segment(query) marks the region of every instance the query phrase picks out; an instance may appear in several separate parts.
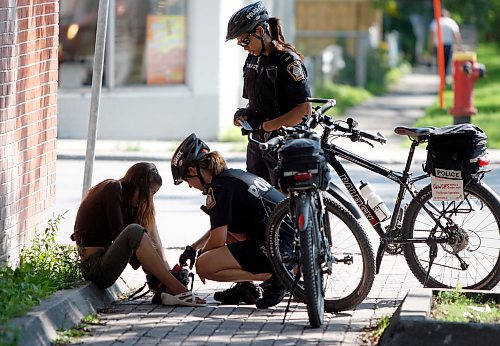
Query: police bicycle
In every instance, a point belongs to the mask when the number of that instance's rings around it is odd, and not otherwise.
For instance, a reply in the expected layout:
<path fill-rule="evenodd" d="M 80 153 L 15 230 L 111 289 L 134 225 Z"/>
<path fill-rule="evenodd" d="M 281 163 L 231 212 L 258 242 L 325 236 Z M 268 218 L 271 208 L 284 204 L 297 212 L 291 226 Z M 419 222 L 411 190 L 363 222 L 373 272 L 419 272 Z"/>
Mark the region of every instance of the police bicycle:
<path fill-rule="evenodd" d="M 320 138 L 312 129 L 316 126 L 318 118 L 335 104 L 333 99 L 315 111 L 315 116 L 307 118 L 303 123 L 293 127 L 279 129 L 280 135 L 264 143 L 256 142 L 250 133 L 249 140 L 258 143 L 261 150 L 278 151 L 280 160 L 277 167 L 281 189 L 290 196 L 275 207 L 268 220 L 266 232 L 266 243 L 269 256 L 275 273 L 291 294 L 306 303 L 310 323 L 312 327 L 319 327 L 323 322 L 324 311 L 339 311 L 353 308 L 367 296 L 372 286 L 375 274 L 375 262 L 372 248 L 362 226 L 344 205 L 345 198 L 338 189 L 330 183 L 328 165 L 321 149 Z M 292 249 L 282 246 L 289 243 L 290 233 L 294 239 Z M 327 196 L 327 194 L 335 196 L 341 203 Z"/>
<path fill-rule="evenodd" d="M 319 99 L 310 99 L 314 102 L 325 103 L 319 113 L 317 107 L 310 125 L 322 125 L 321 146 L 330 164 L 351 196 L 352 202 L 341 198 L 340 203 L 347 208 L 359 219 L 359 209 L 381 238 L 376 257 L 376 270 L 378 274 L 384 253 L 395 255 L 403 254 L 410 269 L 417 279 L 426 287 L 460 287 L 468 289 L 493 289 L 500 280 L 500 203 L 498 195 L 481 180 L 489 170 L 488 160 L 480 156 L 465 159 L 462 164 L 467 167 L 473 166 L 463 178 L 460 198 L 442 199 L 434 198 L 435 188 L 447 185 L 440 183 L 429 183 L 431 159 L 426 161 L 427 172 L 415 174 L 410 171 L 416 147 L 424 143 L 431 145 L 430 139 L 438 137 L 439 129 L 428 127 L 422 128 L 396 127 L 395 132 L 408 137 L 412 141 L 403 171 L 395 171 L 359 156 L 333 143 L 335 139 L 343 137 L 355 141 L 374 145 L 370 142 L 386 143 L 386 139 L 381 134 L 372 134 L 358 130 L 356 121 L 350 118 L 346 121 L 333 121 L 330 117 L 322 115 L 331 100 Z M 339 158 L 343 159 L 395 182 L 400 187 L 391 214 L 372 193 L 363 194 L 363 185 L 357 188 Z M 279 255 L 279 224 L 284 222 L 287 213 L 280 204 L 269 219 L 267 239 L 276 256 L 272 260 L 276 271 L 281 272 L 281 276 L 290 288 L 297 279 L 294 271 L 290 270 L 286 262 L 287 254 Z M 346 310 L 345 294 L 342 290 L 338 296 L 328 300 L 330 311 Z M 331 226 L 332 252 L 334 254 L 336 239 L 342 239 L 346 232 L 335 234 L 336 229 Z M 342 271 L 335 269 L 332 274 L 333 280 L 341 287 L 347 285 L 342 280 Z M 304 285 L 299 281 L 295 294 L 301 296 L 304 292 Z M 276 137 L 267 146 L 273 146 L 284 139 Z M 353 200 L 358 208 L 352 207 Z"/>

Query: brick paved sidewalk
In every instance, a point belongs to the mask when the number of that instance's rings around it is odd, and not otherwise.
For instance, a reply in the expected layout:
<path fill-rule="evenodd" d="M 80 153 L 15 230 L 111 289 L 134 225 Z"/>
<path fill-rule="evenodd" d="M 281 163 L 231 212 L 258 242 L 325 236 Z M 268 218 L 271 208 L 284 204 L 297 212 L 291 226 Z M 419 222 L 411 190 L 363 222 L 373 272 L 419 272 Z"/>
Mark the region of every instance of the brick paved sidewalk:
<path fill-rule="evenodd" d="M 380 317 L 392 315 L 411 287 L 422 287 L 409 270 L 402 256 L 395 257 L 385 256 L 382 265 L 381 272 L 377 275 L 372 289 L 367 299 L 354 310 L 335 314 L 325 314 L 325 324 L 320 329 L 311 329 L 308 325 L 306 305 L 292 302 L 285 325 L 282 321 L 286 305 L 285 301 L 271 309 L 259 310 L 252 306 L 215 306 L 193 308 L 189 307 L 170 307 L 151 304 L 151 295 L 132 302 L 125 301 L 116 302 L 106 312 L 98 314 L 102 324 L 93 326 L 90 334 L 78 340 L 78 344 L 99 345 L 223 345 L 229 344 L 233 345 L 303 345 L 357 345 L 365 343 L 361 338 L 365 327 L 374 326 Z M 206 286 L 195 280 L 195 292 L 213 302 L 212 293 L 220 289 L 225 289 L 230 284 L 211 282 L 207 281 Z M 143 282 L 142 272 L 126 271 L 125 280 L 132 281 L 138 286 Z M 167 250 L 167 257 L 175 262 L 181 250 Z"/>

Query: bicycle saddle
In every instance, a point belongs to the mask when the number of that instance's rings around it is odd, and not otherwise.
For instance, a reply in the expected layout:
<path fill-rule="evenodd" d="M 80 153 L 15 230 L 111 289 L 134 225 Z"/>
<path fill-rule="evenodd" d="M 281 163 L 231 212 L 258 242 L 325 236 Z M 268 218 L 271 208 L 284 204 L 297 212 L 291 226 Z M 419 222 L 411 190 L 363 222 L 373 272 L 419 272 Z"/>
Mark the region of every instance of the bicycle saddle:
<path fill-rule="evenodd" d="M 394 129 L 395 133 L 399 135 L 404 135 L 408 136 L 414 140 L 419 141 L 417 142 L 422 142 L 428 139 L 430 134 L 437 128 L 432 126 L 414 128 L 410 127 L 399 126 Z"/>

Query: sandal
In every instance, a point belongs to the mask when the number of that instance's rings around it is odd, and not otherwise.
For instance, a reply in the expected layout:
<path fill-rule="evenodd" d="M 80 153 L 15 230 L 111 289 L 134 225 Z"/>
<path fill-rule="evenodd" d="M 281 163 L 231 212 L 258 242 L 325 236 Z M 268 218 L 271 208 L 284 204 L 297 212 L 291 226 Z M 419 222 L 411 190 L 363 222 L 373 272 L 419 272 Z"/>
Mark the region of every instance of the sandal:
<path fill-rule="evenodd" d="M 198 303 L 196 300 L 201 298 L 197 296 L 191 291 L 187 291 L 182 293 L 175 295 L 170 294 L 165 292 L 161 293 L 161 301 L 163 305 L 172 306 L 193 306 L 191 307 L 207 306 L 207 303 Z"/>

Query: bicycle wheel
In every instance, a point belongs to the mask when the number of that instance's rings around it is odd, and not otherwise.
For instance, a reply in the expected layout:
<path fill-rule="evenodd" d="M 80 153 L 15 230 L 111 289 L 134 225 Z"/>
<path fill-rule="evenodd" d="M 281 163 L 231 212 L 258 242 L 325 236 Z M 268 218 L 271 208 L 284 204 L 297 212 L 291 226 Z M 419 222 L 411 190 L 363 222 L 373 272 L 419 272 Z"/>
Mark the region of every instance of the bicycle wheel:
<path fill-rule="evenodd" d="M 367 296 L 372 286 L 375 274 L 375 267 L 373 251 L 369 241 L 361 224 L 342 206 L 328 197 L 324 197 L 325 212 L 328 222 L 333 242 L 330 247 L 334 260 L 332 275 L 324 275 L 323 282 L 325 312 L 337 312 L 354 308 L 358 304 Z M 290 292 L 295 277 L 298 260 L 295 255 L 296 238 L 293 225 L 290 220 L 289 205 L 289 200 L 285 198 L 273 211 L 267 223 L 266 236 L 267 249 L 275 274 Z M 303 283 L 300 280 L 293 294 L 299 299 L 306 301 Z"/>
<path fill-rule="evenodd" d="M 297 203 L 296 213 L 297 218 L 304 217 L 305 221 L 304 228 L 299 230 L 300 246 L 300 256 L 299 261 L 303 279 L 303 282 L 308 314 L 311 327 L 316 328 L 323 324 L 324 310 L 323 286 L 322 281 L 323 278 L 320 253 L 321 253 L 320 228 L 316 206 L 310 195 L 305 195 L 308 200 Z"/>
<path fill-rule="evenodd" d="M 433 202 L 430 184 L 422 189 L 410 203 L 403 223 L 402 236 L 406 238 L 428 238 L 436 224 L 422 205 L 436 218 L 443 227 L 438 227 L 434 236 L 447 242 L 437 243 L 437 254 L 430 270 L 427 286 L 439 288 L 444 287 L 453 288 L 458 286 L 467 289 L 491 289 L 500 281 L 500 202 L 495 194 L 491 189 L 481 182 L 472 181 L 464 187 L 464 201 Z M 424 284 L 426 279 L 429 265 L 429 246 L 425 243 L 404 244 L 403 251 L 409 267 L 417 279 Z"/>

